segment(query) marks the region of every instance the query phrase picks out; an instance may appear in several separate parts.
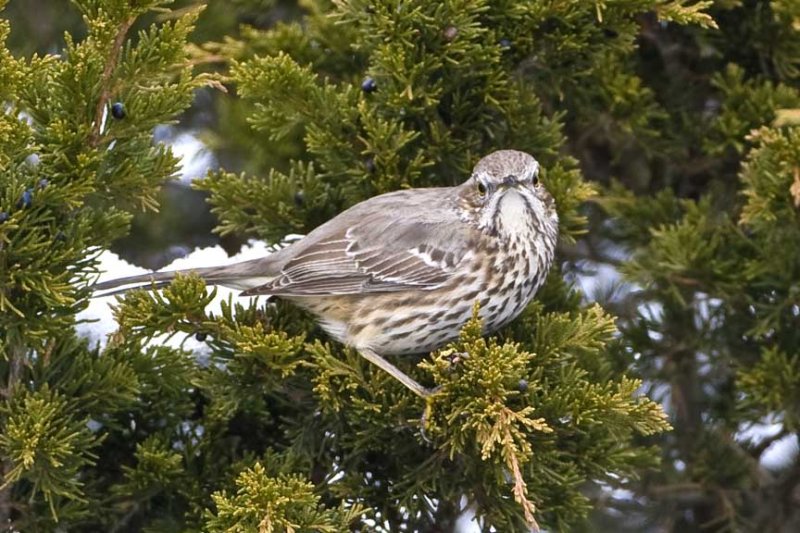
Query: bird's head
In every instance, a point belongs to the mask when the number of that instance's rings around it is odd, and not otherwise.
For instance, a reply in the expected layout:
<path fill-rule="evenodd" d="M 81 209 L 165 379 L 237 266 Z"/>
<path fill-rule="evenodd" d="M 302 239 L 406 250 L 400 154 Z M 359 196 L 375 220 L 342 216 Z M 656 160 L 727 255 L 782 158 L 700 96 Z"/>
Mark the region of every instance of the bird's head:
<path fill-rule="evenodd" d="M 459 200 L 462 215 L 467 221 L 492 234 L 505 237 L 521 238 L 530 233 L 543 232 L 551 234 L 557 232 L 558 219 L 553 198 L 540 181 L 539 174 L 540 167 L 535 158 L 524 152 L 513 150 L 500 150 L 487 155 L 476 164 L 470 178 L 460 187 Z"/>

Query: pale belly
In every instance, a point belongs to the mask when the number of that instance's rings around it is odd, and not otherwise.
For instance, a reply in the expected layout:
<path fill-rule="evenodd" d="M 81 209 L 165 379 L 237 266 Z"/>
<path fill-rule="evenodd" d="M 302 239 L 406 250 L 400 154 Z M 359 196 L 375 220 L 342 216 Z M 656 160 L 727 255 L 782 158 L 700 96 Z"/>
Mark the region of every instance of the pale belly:
<path fill-rule="evenodd" d="M 483 321 L 484 334 L 495 331 L 517 317 L 532 299 L 540 283 L 538 278 L 523 278 L 521 269 L 519 275 L 507 276 L 478 276 L 456 287 L 448 286 L 432 291 L 414 291 L 357 295 L 310 299 L 291 298 L 297 303 L 318 316 L 321 326 L 336 340 L 356 348 L 369 348 L 382 355 L 399 355 L 423 353 L 435 350 L 457 339 L 463 326 L 471 318 L 476 301 L 480 306 L 479 315 Z"/>

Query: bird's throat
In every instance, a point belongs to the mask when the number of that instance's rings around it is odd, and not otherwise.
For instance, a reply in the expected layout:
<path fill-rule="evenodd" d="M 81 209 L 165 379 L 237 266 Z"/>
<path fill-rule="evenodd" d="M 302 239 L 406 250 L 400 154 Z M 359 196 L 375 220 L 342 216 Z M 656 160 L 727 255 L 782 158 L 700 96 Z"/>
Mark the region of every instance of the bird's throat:
<path fill-rule="evenodd" d="M 520 193 L 512 188 L 504 193 L 498 204 L 496 222 L 500 233 L 508 237 L 519 238 L 524 236 L 531 232 L 531 218 L 533 214 L 525 198 Z"/>

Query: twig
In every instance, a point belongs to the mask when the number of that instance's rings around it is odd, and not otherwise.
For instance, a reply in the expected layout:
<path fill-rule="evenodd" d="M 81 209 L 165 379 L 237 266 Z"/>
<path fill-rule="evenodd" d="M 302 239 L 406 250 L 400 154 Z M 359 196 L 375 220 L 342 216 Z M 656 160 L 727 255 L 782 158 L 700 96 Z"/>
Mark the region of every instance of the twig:
<path fill-rule="evenodd" d="M 134 22 L 136 17 L 130 17 L 121 24 L 118 30 L 110 50 L 101 78 L 101 94 L 96 106 L 93 127 L 89 142 L 90 146 L 95 147 L 99 144 L 103 114 L 105 107 L 110 97 L 110 93 L 111 89 L 110 84 L 111 77 L 117 66 L 121 53 L 122 48 L 128 31 Z"/>
<path fill-rule="evenodd" d="M 759 444 L 755 445 L 751 448 L 749 450 L 745 448 L 745 451 L 749 453 L 754 459 L 758 460 L 761 456 L 772 444 L 785 437 L 790 433 L 785 427 L 779 431 L 779 432 L 772 436 L 764 438 Z"/>
<path fill-rule="evenodd" d="M 533 503 L 527 498 L 527 487 L 522 475 L 520 469 L 516 453 L 512 450 L 508 455 L 507 459 L 514 481 L 513 493 L 515 501 L 521 505 L 526 522 L 534 532 L 538 532 L 540 528 L 534 517 L 535 507 Z M 511 435 L 507 433 L 506 438 L 511 441 Z"/>

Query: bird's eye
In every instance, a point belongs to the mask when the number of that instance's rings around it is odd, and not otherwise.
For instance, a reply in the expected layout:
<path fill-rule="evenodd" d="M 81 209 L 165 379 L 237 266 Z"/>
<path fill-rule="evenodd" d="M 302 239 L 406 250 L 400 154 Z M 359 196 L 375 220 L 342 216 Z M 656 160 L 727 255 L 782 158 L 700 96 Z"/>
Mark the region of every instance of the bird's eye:
<path fill-rule="evenodd" d="M 534 186 L 538 186 L 539 184 L 539 178 L 538 173 L 534 175 L 532 179 L 532 182 Z"/>
<path fill-rule="evenodd" d="M 477 184 L 477 191 L 479 195 L 479 196 L 483 197 L 487 194 L 487 189 L 483 182 L 478 181 Z"/>

